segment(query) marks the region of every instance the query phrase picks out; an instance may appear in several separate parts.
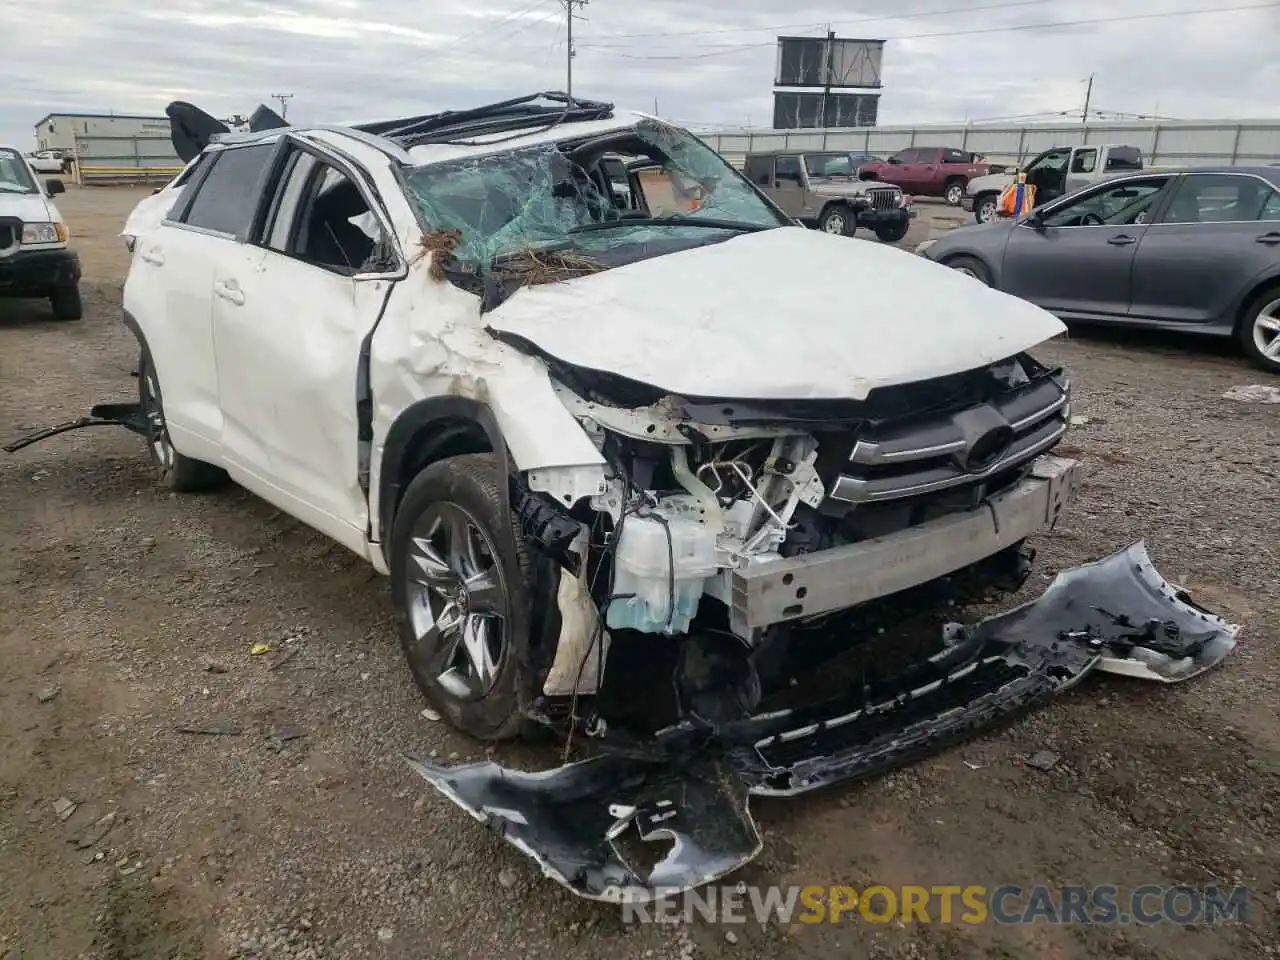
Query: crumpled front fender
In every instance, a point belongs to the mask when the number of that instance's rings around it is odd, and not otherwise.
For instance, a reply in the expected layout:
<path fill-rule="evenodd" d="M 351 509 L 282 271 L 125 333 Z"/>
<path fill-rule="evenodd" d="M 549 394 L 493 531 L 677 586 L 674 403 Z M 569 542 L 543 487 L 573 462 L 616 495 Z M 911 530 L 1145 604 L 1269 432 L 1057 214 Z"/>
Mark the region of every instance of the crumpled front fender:
<path fill-rule="evenodd" d="M 641 901 L 672 895 L 718 879 L 756 857 L 762 845 L 747 803 L 750 795 L 793 795 L 886 772 L 1047 702 L 1096 669 L 1170 683 L 1189 679 L 1220 663 L 1235 645 L 1239 628 L 1204 609 L 1157 573 L 1141 541 L 1103 560 L 1061 572 L 1039 599 L 969 627 L 949 625 L 945 649 L 911 669 L 911 687 L 875 702 L 848 695 L 826 702 L 759 715 L 700 732 L 688 722 L 654 736 L 652 758 L 608 754 L 539 773 L 514 772 L 491 762 L 450 768 L 410 759 L 410 763 L 429 783 L 541 865 L 543 872 L 583 897 L 614 902 Z M 649 872 L 629 860 L 619 845 L 630 830 L 641 844 L 664 837 L 675 843 Z"/>

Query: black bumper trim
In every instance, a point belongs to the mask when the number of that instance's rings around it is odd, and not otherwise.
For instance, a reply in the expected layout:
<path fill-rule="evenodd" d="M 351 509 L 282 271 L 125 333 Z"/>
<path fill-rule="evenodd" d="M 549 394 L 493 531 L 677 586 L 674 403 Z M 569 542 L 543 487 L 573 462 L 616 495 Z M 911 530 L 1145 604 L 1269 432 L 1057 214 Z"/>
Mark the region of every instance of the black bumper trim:
<path fill-rule="evenodd" d="M 8 256 L 0 258 L 0 296 L 19 297 L 45 297 L 55 288 L 74 285 L 79 282 L 81 275 L 81 266 L 78 254 L 67 248 L 27 250 L 20 249 Z"/>

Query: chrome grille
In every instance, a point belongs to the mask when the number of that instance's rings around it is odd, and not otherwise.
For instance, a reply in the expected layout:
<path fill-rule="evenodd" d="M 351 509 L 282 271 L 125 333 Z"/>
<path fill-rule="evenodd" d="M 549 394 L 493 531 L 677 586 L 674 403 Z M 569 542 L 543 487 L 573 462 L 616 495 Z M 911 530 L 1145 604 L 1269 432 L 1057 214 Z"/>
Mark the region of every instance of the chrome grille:
<path fill-rule="evenodd" d="M 877 188 L 868 191 L 869 200 L 873 209 L 880 210 L 893 209 L 899 206 L 902 194 L 898 188 Z"/>
<path fill-rule="evenodd" d="M 1019 466 L 1052 448 L 1066 431 L 1069 393 L 1066 382 L 1050 376 L 988 403 L 908 425 L 869 430 L 860 436 L 829 497 L 848 504 L 865 504 L 894 500 L 976 483 Z"/>

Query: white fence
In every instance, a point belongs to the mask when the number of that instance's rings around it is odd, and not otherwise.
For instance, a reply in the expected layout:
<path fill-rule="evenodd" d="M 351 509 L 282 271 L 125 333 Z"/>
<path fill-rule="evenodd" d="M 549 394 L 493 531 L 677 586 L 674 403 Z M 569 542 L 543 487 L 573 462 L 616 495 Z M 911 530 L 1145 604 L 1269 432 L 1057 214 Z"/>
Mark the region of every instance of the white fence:
<path fill-rule="evenodd" d="M 738 167 L 748 152 L 776 150 L 851 151 L 884 156 L 911 146 L 944 146 L 981 153 L 994 163 L 1020 163 L 1053 146 L 1112 143 L 1140 147 L 1147 164 L 1169 166 L 1222 164 L 1265 165 L 1280 161 L 1280 120 L 1261 121 L 1174 121 L 1154 123 L 1115 121 L 1029 125 L 955 125 L 783 131 L 763 130 L 716 131 L 701 134 L 704 139 Z"/>

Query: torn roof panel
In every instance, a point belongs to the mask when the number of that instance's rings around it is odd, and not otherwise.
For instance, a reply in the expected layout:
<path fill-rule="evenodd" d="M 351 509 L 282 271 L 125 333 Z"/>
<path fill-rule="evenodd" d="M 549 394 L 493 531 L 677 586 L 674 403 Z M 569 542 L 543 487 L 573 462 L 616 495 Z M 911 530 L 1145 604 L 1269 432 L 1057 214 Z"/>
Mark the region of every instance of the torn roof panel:
<path fill-rule="evenodd" d="M 620 110 L 612 119 L 580 122 L 539 128 L 514 136 L 509 133 L 492 134 L 485 137 L 466 138 L 466 143 L 437 143 L 414 146 L 408 152 L 412 162 L 417 166 L 462 158 L 509 151 L 544 143 L 552 143 L 571 138 L 590 137 L 627 129 L 645 117 L 639 114 Z"/>

